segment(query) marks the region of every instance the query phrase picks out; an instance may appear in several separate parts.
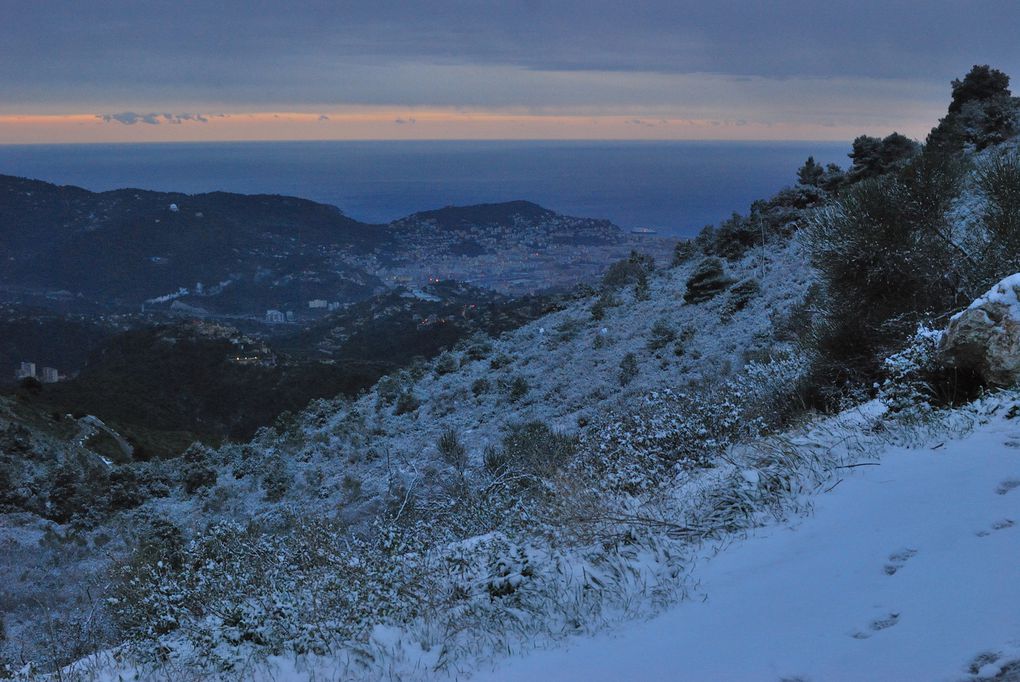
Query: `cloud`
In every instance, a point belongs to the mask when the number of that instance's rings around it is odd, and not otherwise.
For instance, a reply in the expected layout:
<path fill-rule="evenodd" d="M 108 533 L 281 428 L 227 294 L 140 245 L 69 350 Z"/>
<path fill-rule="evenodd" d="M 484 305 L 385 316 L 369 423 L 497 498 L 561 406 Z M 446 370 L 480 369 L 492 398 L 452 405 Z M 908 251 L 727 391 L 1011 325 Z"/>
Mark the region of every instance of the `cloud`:
<path fill-rule="evenodd" d="M 205 115 L 194 113 L 151 113 L 141 114 L 131 111 L 107 114 L 97 114 L 96 118 L 107 123 L 115 122 L 126 125 L 133 125 L 137 123 L 142 123 L 150 125 L 158 125 L 162 123 L 179 124 L 186 122 L 194 122 L 205 123 L 209 120 Z"/>
<path fill-rule="evenodd" d="M 133 112 L 122 112 L 110 114 L 100 114 L 96 117 L 108 123 L 115 122 L 127 125 L 133 125 L 139 122 L 157 126 L 160 122 L 157 114 L 153 113 L 147 114 L 140 114 Z"/>

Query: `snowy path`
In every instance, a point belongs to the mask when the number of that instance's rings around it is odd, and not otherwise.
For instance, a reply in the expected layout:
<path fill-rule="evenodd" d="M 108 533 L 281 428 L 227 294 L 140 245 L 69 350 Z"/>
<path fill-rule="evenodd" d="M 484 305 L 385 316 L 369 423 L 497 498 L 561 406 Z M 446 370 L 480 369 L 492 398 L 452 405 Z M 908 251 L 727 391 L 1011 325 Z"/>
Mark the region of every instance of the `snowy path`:
<path fill-rule="evenodd" d="M 815 514 L 789 526 L 762 529 L 695 569 L 705 601 L 689 600 L 648 622 L 627 624 L 615 634 L 570 641 L 566 647 L 502 661 L 495 671 L 482 672 L 474 680 L 563 680 L 606 681 L 642 680 L 837 681 L 976 680 L 967 669 L 978 654 L 989 651 L 1001 653 L 998 664 L 985 665 L 981 675 L 996 675 L 1002 663 L 1020 658 L 1020 420 L 995 419 L 963 439 L 935 449 L 890 449 L 879 465 L 855 468 L 831 492 L 818 496 Z"/>

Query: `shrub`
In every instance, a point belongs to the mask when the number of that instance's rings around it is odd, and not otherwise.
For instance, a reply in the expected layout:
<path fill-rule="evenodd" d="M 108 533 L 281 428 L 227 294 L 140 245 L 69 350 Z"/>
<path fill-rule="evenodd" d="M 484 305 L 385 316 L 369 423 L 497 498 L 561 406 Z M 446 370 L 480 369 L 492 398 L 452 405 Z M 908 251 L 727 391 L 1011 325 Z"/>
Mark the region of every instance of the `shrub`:
<path fill-rule="evenodd" d="M 381 409 L 383 405 L 392 405 L 401 393 L 402 385 L 398 378 L 392 375 L 386 375 L 377 382 L 376 391 L 378 397 L 377 408 Z"/>
<path fill-rule="evenodd" d="M 394 409 L 394 414 L 398 416 L 416 411 L 419 407 L 420 403 L 414 393 L 409 390 L 405 390 L 397 398 Z"/>
<path fill-rule="evenodd" d="M 620 305 L 620 300 L 610 291 L 604 291 L 594 303 L 591 308 L 591 315 L 593 320 L 600 321 L 604 319 L 607 308 Z"/>
<path fill-rule="evenodd" d="M 533 484 L 550 477 L 561 468 L 567 464 L 576 451 L 576 439 L 553 431 L 548 425 L 539 420 L 512 424 L 506 428 L 499 448 L 489 448 L 486 453 L 486 466 L 490 473 L 508 475 L 522 481 Z"/>
<path fill-rule="evenodd" d="M 971 70 L 962 80 L 954 79 L 951 84 L 952 90 L 952 100 L 948 109 L 951 114 L 962 110 L 965 104 L 974 101 L 987 101 L 1004 95 L 1010 96 L 1009 84 L 1010 80 L 1008 75 L 987 65 L 974 65 Z"/>
<path fill-rule="evenodd" d="M 634 353 L 628 352 L 622 359 L 619 366 L 619 381 L 621 386 L 627 386 L 637 375 L 639 370 L 637 360 Z"/>
<path fill-rule="evenodd" d="M 271 502 L 278 502 L 285 497 L 292 483 L 292 478 L 282 458 L 278 456 L 273 456 L 269 461 L 267 465 L 267 469 L 261 481 L 266 501 Z"/>
<path fill-rule="evenodd" d="M 703 302 L 708 300 L 727 288 L 733 281 L 726 276 L 723 263 L 718 257 L 709 257 L 702 260 L 687 281 L 684 301 L 690 304 Z"/>
<path fill-rule="evenodd" d="M 213 486 L 217 480 L 217 473 L 210 463 L 209 449 L 202 445 L 197 443 L 190 446 L 182 455 L 183 463 L 183 477 L 182 481 L 185 492 L 190 495 L 201 489 Z"/>
<path fill-rule="evenodd" d="M 445 352 L 437 358 L 435 365 L 435 375 L 440 376 L 455 372 L 458 368 L 459 364 L 454 354 L 449 352 Z"/>
<path fill-rule="evenodd" d="M 479 338 L 475 337 L 468 345 L 465 352 L 465 357 L 473 361 L 478 361 L 483 359 L 489 355 L 492 351 L 492 345 L 490 341 L 483 337 Z"/>
<path fill-rule="evenodd" d="M 490 382 L 485 378 L 477 378 L 472 384 L 471 390 L 476 397 L 488 392 L 490 389 Z"/>
<path fill-rule="evenodd" d="M 904 349 L 885 359 L 883 363 L 884 379 L 878 392 L 880 400 L 897 416 L 911 418 L 925 417 L 933 407 L 957 404 L 975 399 L 984 383 L 975 373 L 948 368 L 943 364 L 940 347 L 944 332 L 931 329 L 922 323 Z"/>
<path fill-rule="evenodd" d="M 634 296 L 636 301 L 646 301 L 650 299 L 650 290 L 647 273 L 643 272 L 639 272 L 634 287 Z"/>
<path fill-rule="evenodd" d="M 460 440 L 456 430 L 450 427 L 445 428 L 437 442 L 437 449 L 444 461 L 458 471 L 462 471 L 466 468 L 468 461 L 468 453 L 466 448 Z"/>
<path fill-rule="evenodd" d="M 674 248 L 673 256 L 671 266 L 676 267 L 684 263 L 694 257 L 698 250 L 698 246 L 696 240 L 688 239 L 684 239 L 677 242 Z"/>
<path fill-rule="evenodd" d="M 661 349 L 673 341 L 677 335 L 675 330 L 665 319 L 659 319 L 652 325 L 647 345 L 649 349 L 653 351 Z"/>
<path fill-rule="evenodd" d="M 985 65 L 975 65 L 963 80 L 953 80 L 952 85 L 952 100 L 947 114 L 929 134 L 927 144 L 943 153 L 956 154 L 967 144 L 972 144 L 978 150 L 1003 141 L 1014 135 L 1017 127 L 1017 109 L 1008 87 L 1010 78 L 1002 72 Z"/>
<path fill-rule="evenodd" d="M 760 224 L 735 212 L 717 228 L 710 233 L 709 240 L 705 253 L 710 255 L 723 257 L 729 260 L 736 260 L 742 257 L 750 247 L 761 244 L 762 236 Z"/>
<path fill-rule="evenodd" d="M 1020 158 L 1014 153 L 995 156 L 977 171 L 978 187 L 984 199 L 983 221 L 990 238 L 987 247 L 982 255 L 982 261 L 990 265 L 981 282 L 975 283 L 980 288 L 1003 275 L 1014 272 L 1020 267 Z"/>
<path fill-rule="evenodd" d="M 821 165 L 815 162 L 813 156 L 809 156 L 804 165 L 798 170 L 797 175 L 798 183 L 805 185 L 818 186 L 823 178 L 825 171 Z"/>
<path fill-rule="evenodd" d="M 724 306 L 722 314 L 723 318 L 727 319 L 747 307 L 753 299 L 759 295 L 761 290 L 761 286 L 759 280 L 753 277 L 744 280 L 736 284 L 730 289 L 728 298 Z"/>
<path fill-rule="evenodd" d="M 822 314 L 811 335 L 816 355 L 816 378 L 820 386 L 869 385 L 877 375 L 881 359 L 903 342 L 924 315 L 949 309 L 960 296 L 961 281 L 965 279 L 957 246 L 953 241 L 946 216 L 959 187 L 958 174 L 935 154 L 920 154 L 900 173 L 862 180 L 846 189 L 837 199 L 816 214 L 807 235 L 811 259 L 823 285 Z"/>
<path fill-rule="evenodd" d="M 159 518 L 152 520 L 140 536 L 131 554 L 126 560 L 112 568 L 111 596 L 108 600 L 109 612 L 123 635 L 130 639 L 150 639 L 178 629 L 180 622 L 177 616 L 183 611 L 182 596 L 174 587 L 175 580 L 185 566 L 185 542 L 181 530 L 171 521 Z"/>
<path fill-rule="evenodd" d="M 603 286 L 607 288 L 618 288 L 632 284 L 636 284 L 642 275 L 647 276 L 654 268 L 654 260 L 651 256 L 632 251 L 628 258 L 617 262 L 610 266 L 603 278 Z"/>
<path fill-rule="evenodd" d="M 509 365 L 513 362 L 512 358 L 506 354 L 500 353 L 492 358 L 490 361 L 490 368 L 494 370 L 498 370 Z"/>
<path fill-rule="evenodd" d="M 854 140 L 850 157 L 853 162 L 848 174 L 851 182 L 877 177 L 902 167 L 920 150 L 920 144 L 898 133 L 895 132 L 882 139 L 862 135 Z"/>
<path fill-rule="evenodd" d="M 554 344 L 566 343 L 572 340 L 576 337 L 582 326 L 581 320 L 574 318 L 569 318 L 560 322 L 554 329 L 555 333 L 551 335 L 550 342 Z"/>
<path fill-rule="evenodd" d="M 110 471 L 107 503 L 110 510 L 115 511 L 134 508 L 140 505 L 144 500 L 144 495 L 135 472 L 130 467 L 122 466 Z"/>
<path fill-rule="evenodd" d="M 519 375 L 515 375 L 508 383 L 506 387 L 507 397 L 510 402 L 516 402 L 523 398 L 529 390 L 529 386 L 525 378 Z"/>
<path fill-rule="evenodd" d="M 696 392 L 658 390 L 630 402 L 624 411 L 603 416 L 585 432 L 582 451 L 585 455 L 576 467 L 588 473 L 596 484 L 632 494 L 672 479 L 677 467 L 708 466 L 734 444 L 756 438 L 774 429 L 781 428 L 801 410 L 804 403 L 799 399 L 805 380 L 804 360 L 799 357 L 791 356 L 748 365 L 743 373 L 728 380 L 705 386 Z"/>

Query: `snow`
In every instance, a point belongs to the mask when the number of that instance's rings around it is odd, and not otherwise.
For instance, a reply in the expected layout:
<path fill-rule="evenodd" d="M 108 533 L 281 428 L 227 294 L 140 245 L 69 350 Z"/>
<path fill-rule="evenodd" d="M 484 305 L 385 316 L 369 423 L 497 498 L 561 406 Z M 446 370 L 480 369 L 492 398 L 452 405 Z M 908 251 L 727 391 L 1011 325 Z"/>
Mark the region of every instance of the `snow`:
<path fill-rule="evenodd" d="M 968 306 L 967 310 L 979 308 L 989 303 L 996 303 L 1004 305 L 1009 310 L 1009 318 L 1016 320 L 1020 318 L 1020 272 L 1005 277 L 984 294 L 976 299 Z M 958 313 L 951 319 L 956 319 L 962 313 Z"/>
<path fill-rule="evenodd" d="M 1020 478 L 1020 423 L 997 417 L 962 440 L 918 449 L 890 448 L 875 466 L 850 467 L 830 492 L 817 497 L 814 514 L 787 525 L 762 528 L 694 569 L 700 592 L 651 621 L 629 624 L 617 633 L 570 641 L 568 647 L 504 661 L 498 669 L 477 675 L 476 680 L 770 680 L 960 680 L 997 674 L 1003 664 L 1020 656 L 1020 488 L 1009 485 Z M 992 651 L 994 662 L 975 658 Z"/>
<path fill-rule="evenodd" d="M 416 298 L 424 301 L 437 302 L 443 301 L 440 297 L 428 293 L 417 288 L 409 290 L 409 291 L 400 295 L 404 298 Z"/>
<path fill-rule="evenodd" d="M 145 300 L 146 304 L 152 304 L 165 303 L 187 295 L 189 294 L 189 289 L 182 287 L 175 292 L 161 296 Z"/>

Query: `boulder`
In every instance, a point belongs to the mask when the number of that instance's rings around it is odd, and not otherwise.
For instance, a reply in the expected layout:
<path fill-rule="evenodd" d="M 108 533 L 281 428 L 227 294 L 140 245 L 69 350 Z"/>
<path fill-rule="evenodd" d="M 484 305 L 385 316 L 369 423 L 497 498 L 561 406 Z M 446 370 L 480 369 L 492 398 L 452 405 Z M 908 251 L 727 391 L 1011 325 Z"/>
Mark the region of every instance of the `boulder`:
<path fill-rule="evenodd" d="M 976 300 L 965 310 L 953 316 L 943 339 L 942 350 L 945 362 L 948 366 L 975 372 L 988 384 L 1003 387 L 1012 386 L 1020 381 L 1020 273 L 1005 278 Z"/>

